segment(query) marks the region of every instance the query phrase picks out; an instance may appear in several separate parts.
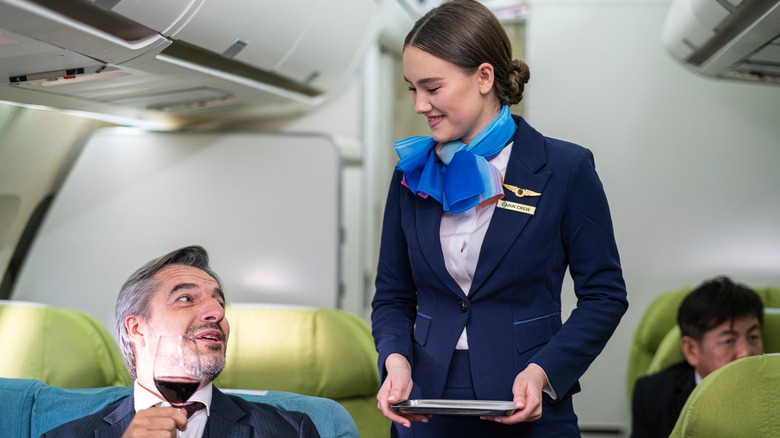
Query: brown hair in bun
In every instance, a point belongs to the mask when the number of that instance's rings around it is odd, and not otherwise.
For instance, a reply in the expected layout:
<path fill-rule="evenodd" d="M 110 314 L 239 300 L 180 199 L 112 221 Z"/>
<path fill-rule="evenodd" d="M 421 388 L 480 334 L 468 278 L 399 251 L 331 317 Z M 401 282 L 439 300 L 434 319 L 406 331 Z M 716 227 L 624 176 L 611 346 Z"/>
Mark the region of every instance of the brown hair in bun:
<path fill-rule="evenodd" d="M 404 47 L 413 46 L 460 67 L 468 74 L 473 74 L 482 63 L 490 63 L 493 67 L 495 76 L 494 89 L 501 105 L 514 105 L 521 101 L 524 88 L 530 77 L 529 67 L 521 60 L 512 60 L 511 44 L 503 27 L 493 13 L 485 6 L 475 0 L 450 0 L 433 9 L 417 21 L 406 37 Z"/>

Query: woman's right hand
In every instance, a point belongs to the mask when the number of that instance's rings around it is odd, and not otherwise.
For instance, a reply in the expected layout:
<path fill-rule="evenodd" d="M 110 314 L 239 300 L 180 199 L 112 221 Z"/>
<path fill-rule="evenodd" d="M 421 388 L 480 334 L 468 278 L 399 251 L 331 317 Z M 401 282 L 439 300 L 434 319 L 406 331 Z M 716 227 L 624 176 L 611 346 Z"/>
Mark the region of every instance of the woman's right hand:
<path fill-rule="evenodd" d="M 390 404 L 409 399 L 413 384 L 411 373 L 411 366 L 405 356 L 397 353 L 393 353 L 388 356 L 385 362 L 385 368 L 388 374 L 377 395 L 378 403 L 378 407 L 382 412 L 384 416 L 392 421 L 407 427 L 411 426 L 410 421 L 415 421 L 428 422 L 429 416 L 410 414 L 400 415 L 392 411 Z"/>

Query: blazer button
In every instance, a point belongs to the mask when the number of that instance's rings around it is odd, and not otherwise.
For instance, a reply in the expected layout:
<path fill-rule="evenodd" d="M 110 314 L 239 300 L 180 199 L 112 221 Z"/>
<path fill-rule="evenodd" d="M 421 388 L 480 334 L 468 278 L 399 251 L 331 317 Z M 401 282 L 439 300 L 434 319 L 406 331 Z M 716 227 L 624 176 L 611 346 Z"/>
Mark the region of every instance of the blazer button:
<path fill-rule="evenodd" d="M 462 311 L 464 313 L 468 311 L 468 304 L 464 301 L 462 301 L 460 302 Z"/>

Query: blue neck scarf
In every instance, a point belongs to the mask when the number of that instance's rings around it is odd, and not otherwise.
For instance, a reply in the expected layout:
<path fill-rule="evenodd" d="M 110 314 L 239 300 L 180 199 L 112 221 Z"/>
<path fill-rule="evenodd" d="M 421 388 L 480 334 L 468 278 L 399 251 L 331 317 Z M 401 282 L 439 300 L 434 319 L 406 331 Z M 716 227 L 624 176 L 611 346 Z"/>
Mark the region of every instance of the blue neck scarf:
<path fill-rule="evenodd" d="M 444 144 L 437 155 L 436 150 L 437 143 L 432 137 L 422 136 L 409 137 L 394 144 L 400 160 L 395 167 L 404 173 L 404 184 L 414 193 L 423 197 L 431 196 L 441 204 L 444 210 L 454 213 L 463 212 L 485 201 L 502 199 L 503 195 L 500 172 L 487 161 L 498 154 L 514 136 L 516 128 L 508 106 L 504 105 L 498 116 L 467 145 L 455 140 Z"/>

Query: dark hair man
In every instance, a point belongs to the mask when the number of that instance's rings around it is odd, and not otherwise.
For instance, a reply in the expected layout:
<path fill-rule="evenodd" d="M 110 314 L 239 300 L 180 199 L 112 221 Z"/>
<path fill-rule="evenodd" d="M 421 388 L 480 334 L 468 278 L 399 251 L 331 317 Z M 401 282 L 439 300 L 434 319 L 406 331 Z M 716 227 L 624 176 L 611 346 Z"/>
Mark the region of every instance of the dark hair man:
<path fill-rule="evenodd" d="M 681 347 L 686 360 L 654 374 L 640 378 L 635 383 L 632 407 L 632 438 L 668 437 L 672 430 L 688 397 L 698 383 L 711 372 L 734 360 L 763 353 L 761 330 L 763 323 L 764 306 L 759 296 L 747 286 L 735 283 L 727 277 L 722 276 L 706 281 L 699 285 L 683 300 L 678 311 L 678 324 L 681 330 Z"/>

